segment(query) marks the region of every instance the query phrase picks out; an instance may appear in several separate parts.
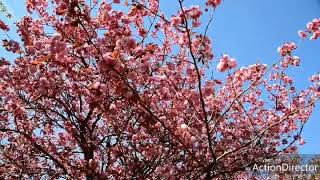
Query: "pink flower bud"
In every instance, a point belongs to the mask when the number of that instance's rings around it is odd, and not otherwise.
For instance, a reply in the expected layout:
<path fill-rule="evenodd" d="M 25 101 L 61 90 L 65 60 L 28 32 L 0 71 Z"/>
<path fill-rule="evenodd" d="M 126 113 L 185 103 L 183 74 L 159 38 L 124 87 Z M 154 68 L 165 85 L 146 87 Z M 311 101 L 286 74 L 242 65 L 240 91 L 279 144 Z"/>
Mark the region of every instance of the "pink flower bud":
<path fill-rule="evenodd" d="M 301 38 L 304 39 L 307 37 L 307 33 L 303 31 L 299 31 L 298 33 Z"/>

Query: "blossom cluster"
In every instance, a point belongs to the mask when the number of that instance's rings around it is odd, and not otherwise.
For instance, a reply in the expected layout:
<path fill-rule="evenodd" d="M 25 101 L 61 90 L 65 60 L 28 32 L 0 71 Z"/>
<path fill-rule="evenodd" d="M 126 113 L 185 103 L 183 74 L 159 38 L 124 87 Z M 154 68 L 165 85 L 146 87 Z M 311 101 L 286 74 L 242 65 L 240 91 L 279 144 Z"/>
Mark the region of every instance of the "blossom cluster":
<path fill-rule="evenodd" d="M 297 48 L 296 44 L 292 42 L 289 42 L 284 44 L 278 48 L 278 53 L 282 56 L 291 55 L 292 51 L 296 49 Z"/>
<path fill-rule="evenodd" d="M 315 86 L 314 89 L 318 96 L 320 96 L 320 73 L 318 74 L 314 74 L 316 75 L 311 76 L 310 81 L 313 82 Z"/>
<path fill-rule="evenodd" d="M 3 45 L 6 49 L 8 51 L 12 51 L 10 52 L 16 53 L 20 51 L 20 47 L 19 43 L 13 40 L 8 40 L 10 41 L 6 40 L 3 40 Z"/>
<path fill-rule="evenodd" d="M 185 20 L 191 20 L 192 22 L 192 26 L 195 27 L 199 27 L 201 25 L 200 20 L 201 15 L 203 14 L 200 8 L 200 6 L 192 6 L 189 8 L 184 8 L 177 16 L 173 16 L 171 19 L 171 24 L 175 27 L 181 26 L 185 25 L 183 24 Z"/>
<path fill-rule="evenodd" d="M 288 56 L 284 58 L 281 62 L 282 67 L 287 68 L 288 68 L 289 65 L 298 66 L 300 65 L 300 58 L 297 56 Z"/>
<path fill-rule="evenodd" d="M 298 32 L 300 37 L 304 39 L 305 38 L 309 35 L 307 34 L 311 34 L 310 38 L 311 40 L 315 40 L 319 38 L 320 36 L 320 18 L 316 18 L 314 19 L 310 22 L 307 24 L 306 29 L 305 31 L 300 31 Z"/>
<path fill-rule="evenodd" d="M 8 25 L 6 25 L 1 19 L 0 22 L 0 29 L 4 30 L 5 31 L 9 31 L 10 30 Z"/>
<path fill-rule="evenodd" d="M 211 6 L 215 8 L 220 5 L 222 0 L 208 0 L 206 4 L 209 6 Z"/>
<path fill-rule="evenodd" d="M 221 72 L 235 68 L 236 68 L 237 64 L 237 63 L 236 59 L 229 57 L 229 55 L 225 55 L 227 54 L 223 55 L 222 55 L 221 59 L 220 59 L 218 64 L 217 66 L 217 70 Z"/>

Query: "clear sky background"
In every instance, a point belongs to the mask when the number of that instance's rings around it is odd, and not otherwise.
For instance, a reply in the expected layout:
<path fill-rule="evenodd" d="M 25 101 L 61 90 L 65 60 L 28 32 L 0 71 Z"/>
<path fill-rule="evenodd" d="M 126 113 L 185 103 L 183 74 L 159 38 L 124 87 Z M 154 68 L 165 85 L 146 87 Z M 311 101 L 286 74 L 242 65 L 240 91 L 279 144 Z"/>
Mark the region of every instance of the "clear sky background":
<path fill-rule="evenodd" d="M 297 31 L 305 28 L 306 23 L 310 21 L 314 18 L 320 18 L 320 0 L 224 0 L 220 7 L 216 11 L 214 20 L 209 32 L 209 36 L 213 38 L 213 46 L 214 52 L 217 57 L 223 53 L 227 53 L 238 60 L 240 66 L 246 66 L 257 62 L 258 60 L 263 63 L 271 64 L 278 59 L 277 47 L 287 41 L 299 41 Z M 297 87 L 302 88 L 310 85 L 308 78 L 312 75 L 320 71 L 320 40 L 316 41 L 307 40 L 303 42 L 295 54 L 302 58 L 302 64 L 299 68 L 295 68 L 289 72 L 294 76 Z M 318 106 L 304 129 L 303 136 L 307 143 L 299 149 L 302 154 L 320 154 L 320 102 Z M 14 17 L 14 19 L 18 19 L 25 14 L 24 5 L 24 0 L 4 0 L 7 7 Z M 177 12 L 176 0 L 161 0 L 161 11 L 170 12 Z M 194 0 L 184 0 L 187 4 L 196 2 Z M 1 55 L 4 52 L 0 50 Z M 1 39 L 4 36 L 0 35 Z"/>

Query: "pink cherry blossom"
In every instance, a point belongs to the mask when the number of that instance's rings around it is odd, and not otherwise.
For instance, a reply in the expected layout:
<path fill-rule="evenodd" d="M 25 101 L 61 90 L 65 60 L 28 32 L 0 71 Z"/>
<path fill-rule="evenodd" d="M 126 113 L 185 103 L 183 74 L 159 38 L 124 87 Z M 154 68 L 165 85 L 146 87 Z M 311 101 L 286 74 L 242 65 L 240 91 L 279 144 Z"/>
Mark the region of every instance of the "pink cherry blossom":
<path fill-rule="evenodd" d="M 171 18 L 171 22 L 173 26 L 177 26 L 181 24 L 182 23 L 182 19 L 180 17 L 176 16 L 175 16 Z"/>
<path fill-rule="evenodd" d="M 114 3 L 119 4 L 120 4 L 120 0 L 113 0 Z"/>
<path fill-rule="evenodd" d="M 236 60 L 233 58 L 231 58 L 227 55 L 223 55 L 219 62 L 217 66 L 217 70 L 221 72 L 223 72 L 230 69 L 236 68 L 237 64 Z"/>
<path fill-rule="evenodd" d="M 304 39 L 307 37 L 307 33 L 303 31 L 299 31 L 298 33 L 301 38 Z"/>
<path fill-rule="evenodd" d="M 295 66 L 299 66 L 300 64 L 300 58 L 296 56 L 295 57 L 294 55 L 292 64 Z"/>
<path fill-rule="evenodd" d="M 215 8 L 220 5 L 222 0 L 208 0 L 207 3 L 208 6 L 211 6 Z"/>
<path fill-rule="evenodd" d="M 9 31 L 10 30 L 8 25 L 6 25 L 1 19 L 0 21 L 0 29 L 5 31 Z"/>
<path fill-rule="evenodd" d="M 216 59 L 214 38 L 202 31 L 208 24 L 204 19 L 221 5 L 222 0 L 190 1 L 177 1 L 179 11 L 162 12 L 159 0 L 133 1 L 37 0 L 27 0 L 25 5 L 28 13 L 11 28 L 0 20 L 0 29 L 15 34 L 10 29 L 17 29 L 16 39 L 3 39 L 2 48 L 7 51 L 0 60 L 0 179 L 187 179 L 250 179 L 250 175 L 242 169 L 253 163 L 257 163 L 280 154 L 293 154 L 297 152 L 297 147 L 305 143 L 301 134 L 304 126 L 308 121 L 320 96 L 320 73 L 311 76 L 308 87 L 297 88 L 295 80 L 290 74 L 301 73 L 299 69 L 293 67 L 303 65 L 303 56 L 299 57 L 293 53 L 299 46 L 292 42 L 285 43 L 279 47 L 280 60 L 270 66 L 260 63 L 238 67 L 241 62 L 226 54 Z M 313 39 L 319 39 L 319 19 L 313 19 L 299 35 L 304 39 L 309 36 Z"/>
<path fill-rule="evenodd" d="M 290 55 L 294 49 L 298 48 L 297 47 L 295 43 L 292 42 L 288 43 L 290 42 L 286 43 L 280 47 L 279 46 L 278 51 L 282 57 L 283 56 Z"/>
<path fill-rule="evenodd" d="M 132 38 L 120 38 L 122 39 L 118 39 L 116 42 L 116 45 L 119 49 L 128 50 L 134 49 L 136 45 L 135 40 Z"/>
<path fill-rule="evenodd" d="M 320 19 L 318 18 L 313 19 L 311 22 L 310 22 L 307 24 L 306 29 L 305 31 L 299 31 L 300 38 L 301 36 L 303 39 L 310 35 L 311 35 L 310 38 L 311 40 L 315 40 L 319 38 L 320 36 Z"/>

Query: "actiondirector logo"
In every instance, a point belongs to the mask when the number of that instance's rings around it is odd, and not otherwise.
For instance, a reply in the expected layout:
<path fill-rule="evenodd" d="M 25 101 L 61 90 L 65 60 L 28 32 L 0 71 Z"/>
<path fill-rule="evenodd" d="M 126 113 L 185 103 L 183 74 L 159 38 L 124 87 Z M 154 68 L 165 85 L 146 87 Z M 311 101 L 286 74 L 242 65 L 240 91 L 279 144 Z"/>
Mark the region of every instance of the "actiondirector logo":
<path fill-rule="evenodd" d="M 278 174 L 299 175 L 320 175 L 320 155 L 318 154 L 298 154 L 294 155 L 282 155 L 278 157 L 269 159 L 262 162 L 257 162 L 246 169 L 248 171 L 247 172 L 259 175 L 259 174 L 263 176 L 268 175 Z"/>
<path fill-rule="evenodd" d="M 271 164 L 266 164 L 262 165 L 254 164 L 254 166 L 249 170 L 256 172 L 285 172 L 304 173 L 312 173 L 316 172 L 320 169 L 318 165 L 307 164 L 301 165 L 290 165 L 286 163 L 282 163 L 282 164 L 275 165 Z"/>

